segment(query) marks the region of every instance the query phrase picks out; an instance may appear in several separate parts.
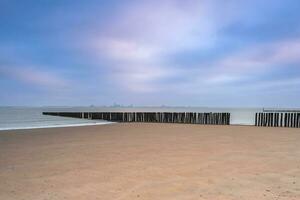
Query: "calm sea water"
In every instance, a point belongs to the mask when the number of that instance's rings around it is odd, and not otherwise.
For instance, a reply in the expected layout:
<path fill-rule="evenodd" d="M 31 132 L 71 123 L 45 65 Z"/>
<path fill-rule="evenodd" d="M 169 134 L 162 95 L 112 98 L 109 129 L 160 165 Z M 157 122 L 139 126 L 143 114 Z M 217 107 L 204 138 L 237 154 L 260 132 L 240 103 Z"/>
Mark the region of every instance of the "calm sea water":
<path fill-rule="evenodd" d="M 195 107 L 127 107 L 60 107 L 36 107 L 32 108 L 28 107 L 0 107 L 0 130 L 22 129 L 35 128 L 58 127 L 74 126 L 93 125 L 98 124 L 98 125 L 111 123 L 103 120 L 95 120 L 81 119 L 62 117 L 41 115 L 43 111 L 78 111 L 82 112 L 87 111 L 124 111 L 131 112 L 129 111 L 160 112 L 227 112 L 231 112 L 231 124 L 236 125 L 253 125 L 255 118 L 255 112 L 261 112 L 263 108 L 217 108 Z"/>
<path fill-rule="evenodd" d="M 95 120 L 79 119 L 63 117 L 52 116 L 42 115 L 42 112 L 46 110 L 46 108 L 40 108 L 18 107 L 0 107 L 0 130 L 28 129 L 35 128 L 39 128 L 62 127 L 75 126 L 108 124 L 109 122 L 102 120 Z"/>

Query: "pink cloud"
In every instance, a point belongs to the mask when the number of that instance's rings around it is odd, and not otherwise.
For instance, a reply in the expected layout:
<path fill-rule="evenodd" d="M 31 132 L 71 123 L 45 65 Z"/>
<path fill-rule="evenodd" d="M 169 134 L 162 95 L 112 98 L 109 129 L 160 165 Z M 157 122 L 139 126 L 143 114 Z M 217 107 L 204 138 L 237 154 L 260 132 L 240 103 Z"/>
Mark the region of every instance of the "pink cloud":
<path fill-rule="evenodd" d="M 286 68 L 290 64 L 300 64 L 300 39 L 296 38 L 297 39 L 291 39 L 273 42 L 261 45 L 256 45 L 244 50 L 237 52 L 217 61 L 209 66 L 201 67 L 188 71 L 181 71 L 181 75 L 188 77 L 188 81 L 175 87 L 169 86 L 164 87 L 166 91 L 181 91 L 195 94 L 208 92 L 209 90 L 213 91 L 214 90 L 219 91 L 219 87 L 225 88 L 229 90 L 240 91 L 249 91 L 262 90 L 268 88 L 275 88 L 281 86 L 291 86 L 299 85 L 299 78 L 287 78 L 268 80 L 256 80 L 254 84 L 252 80 L 260 76 L 269 75 L 275 68 L 280 70 Z M 239 84 L 239 80 L 246 83 Z"/>
<path fill-rule="evenodd" d="M 256 45 L 251 47 L 232 54 L 222 59 L 217 61 L 210 66 L 208 66 L 204 73 L 204 82 L 218 84 L 233 83 L 240 80 L 245 80 L 250 79 L 259 75 L 269 74 L 273 69 L 278 68 L 284 68 L 291 64 L 300 64 L 300 39 L 296 38 L 297 39 L 291 39 L 273 42 L 265 44 Z M 195 74 L 202 74 L 203 76 L 203 71 L 195 72 Z"/>
<path fill-rule="evenodd" d="M 234 72 L 242 73 L 252 72 L 250 71 L 257 72 L 262 71 L 271 67 L 278 66 L 282 66 L 295 63 L 300 63 L 300 39 L 296 38 L 297 39 L 291 39 L 269 43 L 266 44 L 253 46 L 238 53 L 231 55 L 220 61 L 216 63 L 217 68 L 226 70 Z"/>
<path fill-rule="evenodd" d="M 153 83 L 159 80 L 177 76 L 180 72 L 164 63 L 168 56 L 178 52 L 195 49 L 203 49 L 215 45 L 217 31 L 226 24 L 217 24 L 215 18 L 214 12 L 209 12 L 214 9 L 215 2 L 211 3 L 207 1 L 189 1 L 184 3 L 177 1 L 164 0 L 162 1 L 142 1 L 124 6 L 106 25 L 105 30 L 98 33 L 87 39 L 87 48 L 89 48 L 91 56 L 98 61 L 100 67 L 104 58 L 112 73 L 107 76 L 116 77 L 124 83 L 120 87 L 142 90 L 147 91 L 152 87 Z"/>
<path fill-rule="evenodd" d="M 5 76 L 27 84 L 30 84 L 39 87 L 45 87 L 48 89 L 55 89 L 67 87 L 68 84 L 67 81 L 61 78 L 56 74 L 54 74 L 48 71 L 44 71 L 31 67 L 25 67 L 5 66 L 1 66 L 0 69 L 0 74 L 4 75 Z"/>

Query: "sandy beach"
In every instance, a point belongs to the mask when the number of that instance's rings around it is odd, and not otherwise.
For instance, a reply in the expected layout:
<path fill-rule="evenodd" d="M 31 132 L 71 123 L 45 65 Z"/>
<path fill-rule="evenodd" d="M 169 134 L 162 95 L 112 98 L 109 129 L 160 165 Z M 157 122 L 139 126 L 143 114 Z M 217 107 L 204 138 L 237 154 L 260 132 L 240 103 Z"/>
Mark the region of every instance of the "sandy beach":
<path fill-rule="evenodd" d="M 7 200 L 35 200 L 50 199 L 54 200 L 69 199 L 93 199 L 113 200 L 152 199 L 225 200 L 258 199 L 269 200 L 293 200 L 300 199 L 300 130 L 291 128 L 271 128 L 244 126 L 212 126 L 181 124 L 124 123 L 117 124 L 82 127 L 56 128 L 9 131 L 0 131 L 0 199 Z"/>

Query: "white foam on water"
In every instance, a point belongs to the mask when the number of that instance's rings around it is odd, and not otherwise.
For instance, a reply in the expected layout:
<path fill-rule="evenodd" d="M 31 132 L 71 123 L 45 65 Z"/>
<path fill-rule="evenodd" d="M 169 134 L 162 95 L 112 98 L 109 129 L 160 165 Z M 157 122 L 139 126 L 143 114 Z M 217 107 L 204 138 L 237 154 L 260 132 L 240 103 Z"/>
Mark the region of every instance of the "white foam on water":
<path fill-rule="evenodd" d="M 73 127 L 88 126 L 103 125 L 117 123 L 115 122 L 96 122 L 94 123 L 88 123 L 72 124 L 56 125 L 51 125 L 39 126 L 17 127 L 1 128 L 0 127 L 0 131 L 9 130 L 18 130 L 35 129 L 48 128 L 52 128 L 69 127 Z"/>
<path fill-rule="evenodd" d="M 0 107 L 0 130 L 10 130 L 29 129 L 44 128 L 67 127 L 85 126 L 110 124 L 114 122 L 110 122 L 103 120 L 95 120 L 81 119 L 64 117 L 43 115 L 44 108 L 39 108 L 17 107 Z"/>

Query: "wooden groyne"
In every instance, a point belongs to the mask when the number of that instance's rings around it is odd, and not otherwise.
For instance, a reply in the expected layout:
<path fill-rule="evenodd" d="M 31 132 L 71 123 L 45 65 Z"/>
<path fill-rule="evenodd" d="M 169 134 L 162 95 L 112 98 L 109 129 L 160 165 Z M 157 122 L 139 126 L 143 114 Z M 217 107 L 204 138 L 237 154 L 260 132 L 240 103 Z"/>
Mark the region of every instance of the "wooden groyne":
<path fill-rule="evenodd" d="M 283 127 L 300 128 L 300 112 L 293 112 L 295 113 L 289 112 L 285 113 L 281 112 L 266 112 L 262 113 L 256 113 L 255 118 L 255 125 L 257 126 L 276 127 Z"/>
<path fill-rule="evenodd" d="M 225 125 L 230 125 L 230 113 L 205 113 L 183 112 L 43 112 L 44 115 L 48 115 L 68 117 L 90 119 L 95 119 L 106 120 L 116 122 L 143 122 L 164 123 L 179 123 L 198 124 L 202 124 Z"/>

